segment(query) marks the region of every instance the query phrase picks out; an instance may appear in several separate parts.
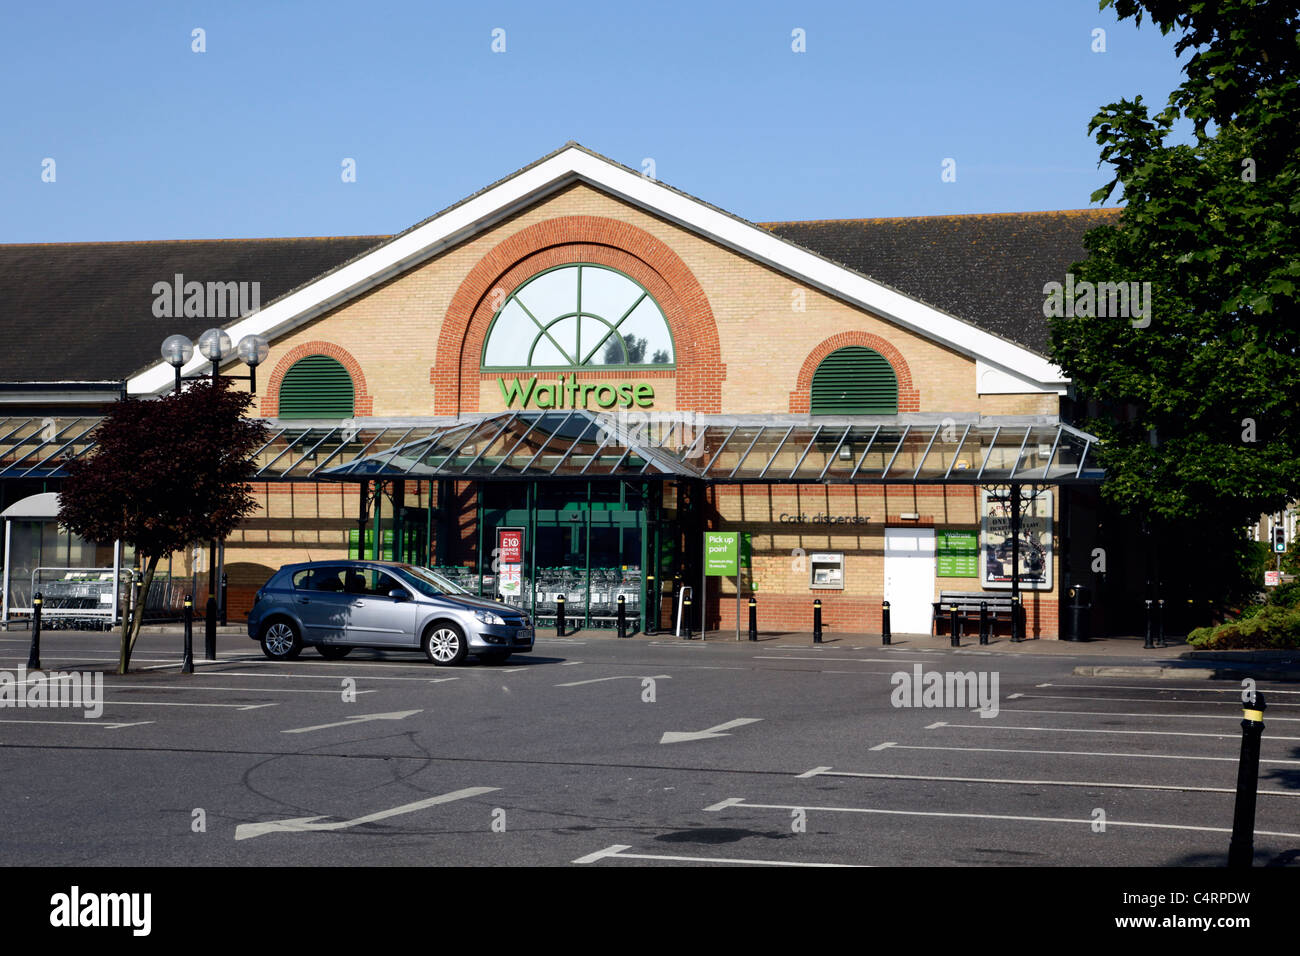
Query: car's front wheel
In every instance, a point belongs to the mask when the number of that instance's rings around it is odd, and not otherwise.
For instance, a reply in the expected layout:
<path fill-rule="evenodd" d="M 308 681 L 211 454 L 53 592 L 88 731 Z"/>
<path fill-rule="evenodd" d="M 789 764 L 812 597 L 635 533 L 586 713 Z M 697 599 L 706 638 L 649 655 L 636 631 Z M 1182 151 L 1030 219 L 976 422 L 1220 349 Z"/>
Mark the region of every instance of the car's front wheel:
<path fill-rule="evenodd" d="M 269 622 L 262 628 L 261 645 L 264 655 L 271 660 L 291 660 L 298 657 L 302 649 L 302 640 L 295 625 L 291 622 L 283 619 L 277 619 Z"/>
<path fill-rule="evenodd" d="M 466 638 L 459 627 L 449 622 L 439 622 L 429 627 L 425 632 L 422 644 L 427 658 L 436 666 L 448 666 L 461 664 L 467 656 L 468 651 Z"/>

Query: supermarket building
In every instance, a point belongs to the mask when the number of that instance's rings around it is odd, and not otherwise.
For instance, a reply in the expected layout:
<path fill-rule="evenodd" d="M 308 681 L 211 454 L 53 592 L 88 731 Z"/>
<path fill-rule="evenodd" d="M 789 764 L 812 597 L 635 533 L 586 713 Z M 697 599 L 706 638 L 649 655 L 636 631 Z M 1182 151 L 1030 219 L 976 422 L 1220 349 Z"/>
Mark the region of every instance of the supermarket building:
<path fill-rule="evenodd" d="M 271 346 L 258 372 L 256 411 L 271 427 L 253 482 L 261 508 L 223 545 L 230 617 L 238 618 L 275 567 L 297 561 L 376 555 L 455 569 L 469 587 L 518 602 L 546 619 L 557 593 L 567 594 L 571 623 L 608 626 L 614 594 L 624 595 L 634 628 L 671 626 L 684 585 L 708 629 L 732 629 L 741 603 L 756 595 L 763 630 L 809 630 L 814 599 L 829 631 L 879 631 L 884 600 L 890 601 L 895 632 L 930 631 L 932 604 L 942 592 L 1010 589 L 1009 500 L 1022 500 L 1017 545 L 1026 637 L 1057 638 L 1061 595 L 1091 574 L 1098 481 L 1091 436 L 1069 426 L 1069 383 L 1047 357 L 1042 288 L 1082 256 L 1080 235 L 1114 211 L 754 225 L 572 143 L 395 237 L 0 247 L 0 290 L 30 301 L 47 333 L 90 309 L 99 338 L 67 353 L 0 370 L 5 415 L 0 436 L 0 510 L 58 487 L 60 462 L 93 449 L 95 419 L 119 391 L 145 398 L 170 391 L 175 369 L 154 357 L 163 337 L 222 325 L 234 340 L 259 333 Z M 259 283 L 261 308 L 245 317 L 215 322 L 201 307 L 211 283 Z M 704 532 L 742 534 L 737 572 L 704 578 Z M 21 609 L 29 566 L 62 562 L 57 545 L 9 569 L 8 604 Z M 171 559 L 173 577 L 208 571 L 202 546 Z M 78 291 L 60 299 L 57 277 L 73 262 L 91 263 Z M 177 309 L 158 319 L 158 283 L 176 288 Z M 201 374 L 207 362 L 196 356 L 183 372 Z M 102 551 L 75 560 L 104 564 Z"/>

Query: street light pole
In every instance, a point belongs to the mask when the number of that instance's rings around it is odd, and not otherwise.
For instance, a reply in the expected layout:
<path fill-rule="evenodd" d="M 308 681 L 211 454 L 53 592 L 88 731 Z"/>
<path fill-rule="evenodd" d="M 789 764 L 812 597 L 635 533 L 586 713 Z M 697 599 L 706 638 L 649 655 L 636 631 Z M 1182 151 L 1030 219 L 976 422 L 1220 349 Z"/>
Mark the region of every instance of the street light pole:
<path fill-rule="evenodd" d="M 221 362 L 234 354 L 249 367 L 249 374 L 245 376 L 229 375 L 224 378 L 249 381 L 250 394 L 256 394 L 256 367 L 265 361 L 269 353 L 269 345 L 264 337 L 255 334 L 243 336 L 237 346 L 233 346 L 230 335 L 221 328 L 209 328 L 198 338 L 198 350 L 210 364 L 210 371 L 208 376 L 214 389 L 222 377 L 219 370 Z M 205 658 L 215 660 L 215 631 L 218 611 L 217 596 L 217 557 L 218 541 L 209 542 L 208 583 L 208 597 L 205 608 Z M 163 358 L 175 368 L 175 395 L 180 392 L 183 379 L 181 369 L 193 359 L 195 344 L 187 336 L 177 334 L 165 338 L 162 347 Z"/>

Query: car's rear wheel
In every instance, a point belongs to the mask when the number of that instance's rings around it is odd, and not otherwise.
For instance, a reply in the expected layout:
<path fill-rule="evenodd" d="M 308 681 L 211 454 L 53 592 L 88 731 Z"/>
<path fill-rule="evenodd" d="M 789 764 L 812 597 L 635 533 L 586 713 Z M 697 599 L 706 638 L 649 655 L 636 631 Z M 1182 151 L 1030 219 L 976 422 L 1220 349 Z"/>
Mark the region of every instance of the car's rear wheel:
<path fill-rule="evenodd" d="M 293 622 L 283 619 L 273 619 L 263 627 L 260 643 L 265 657 L 274 660 L 291 660 L 298 657 L 302 649 L 301 636 Z"/>
<path fill-rule="evenodd" d="M 485 664 L 492 665 L 496 665 L 505 664 L 511 655 L 510 651 L 494 651 L 492 652 L 486 652 L 479 655 L 480 660 Z"/>
<path fill-rule="evenodd" d="M 336 660 L 343 659 L 354 649 L 350 646 L 330 645 L 318 645 L 317 650 L 321 656 L 327 660 Z"/>
<path fill-rule="evenodd" d="M 466 638 L 458 626 L 449 622 L 439 622 L 430 626 L 425 632 L 422 643 L 425 654 L 432 663 L 438 666 L 449 666 L 461 664 L 467 656 L 468 650 Z"/>

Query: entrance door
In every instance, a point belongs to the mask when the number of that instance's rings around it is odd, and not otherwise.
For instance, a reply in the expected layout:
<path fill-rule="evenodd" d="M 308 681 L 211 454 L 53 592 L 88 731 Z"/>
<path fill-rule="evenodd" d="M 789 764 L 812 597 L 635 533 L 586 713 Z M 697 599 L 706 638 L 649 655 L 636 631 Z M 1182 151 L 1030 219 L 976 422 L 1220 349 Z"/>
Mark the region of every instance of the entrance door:
<path fill-rule="evenodd" d="M 891 630 L 898 633 L 929 634 L 931 629 L 936 569 L 935 531 L 929 528 L 898 528 L 886 527 L 885 532 L 884 585 L 884 599 L 891 603 Z"/>

